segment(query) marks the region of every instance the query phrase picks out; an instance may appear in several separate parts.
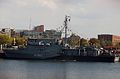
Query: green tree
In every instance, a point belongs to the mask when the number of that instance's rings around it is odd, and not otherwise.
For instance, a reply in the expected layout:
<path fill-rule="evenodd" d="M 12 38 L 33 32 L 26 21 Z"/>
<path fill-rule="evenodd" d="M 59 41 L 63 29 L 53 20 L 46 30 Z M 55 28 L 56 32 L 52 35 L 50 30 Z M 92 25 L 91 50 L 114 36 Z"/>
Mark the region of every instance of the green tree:
<path fill-rule="evenodd" d="M 105 40 L 105 46 L 112 46 L 112 41 L 109 40 Z"/>
<path fill-rule="evenodd" d="M 91 38 L 89 41 L 89 45 L 99 46 L 98 47 L 100 46 L 100 41 L 99 40 L 95 38 Z"/>
<path fill-rule="evenodd" d="M 16 37 L 15 40 L 16 45 L 25 45 L 27 43 L 27 39 L 24 37 Z"/>
<path fill-rule="evenodd" d="M 3 34 L 0 34 L 0 44 L 2 45 L 7 44 L 11 44 L 12 42 L 12 38 L 7 35 Z"/>
<path fill-rule="evenodd" d="M 79 47 L 80 45 L 80 36 L 73 34 L 68 38 L 68 44 L 72 47 Z"/>
<path fill-rule="evenodd" d="M 106 46 L 106 42 L 104 40 L 100 40 L 100 46 L 102 47 Z"/>
<path fill-rule="evenodd" d="M 117 43 L 115 46 L 118 48 L 120 48 L 120 43 Z"/>
<path fill-rule="evenodd" d="M 7 35 L 3 34 L 0 34 L 0 50 L 2 50 L 2 48 L 7 46 L 8 45 L 12 43 L 12 38 Z"/>
<path fill-rule="evenodd" d="M 89 44 L 88 45 L 88 40 L 83 38 L 80 40 L 80 46 L 88 46 Z"/>
<path fill-rule="evenodd" d="M 100 40 L 100 43 L 101 47 L 108 46 L 112 46 L 112 41 L 108 40 Z"/>

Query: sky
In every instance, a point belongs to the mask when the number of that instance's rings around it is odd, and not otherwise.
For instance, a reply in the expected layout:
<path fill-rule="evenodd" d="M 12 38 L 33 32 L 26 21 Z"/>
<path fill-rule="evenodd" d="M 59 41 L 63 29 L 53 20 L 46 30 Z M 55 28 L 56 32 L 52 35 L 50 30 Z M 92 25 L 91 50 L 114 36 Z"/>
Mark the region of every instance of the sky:
<path fill-rule="evenodd" d="M 107 34 L 120 35 L 120 0 L 0 0 L 0 28 L 5 28 L 24 29 L 29 29 L 30 22 L 31 24 L 30 30 L 31 29 L 35 26 L 40 25 L 45 25 L 45 29 L 56 29 L 62 26 L 63 26 L 65 15 L 71 16 L 71 20 L 68 25 L 69 29 L 71 29 L 73 33 L 77 34 L 78 35 L 83 38 L 90 38 L 97 37 L 98 34 Z M 30 21 L 31 18 L 31 22 Z"/>

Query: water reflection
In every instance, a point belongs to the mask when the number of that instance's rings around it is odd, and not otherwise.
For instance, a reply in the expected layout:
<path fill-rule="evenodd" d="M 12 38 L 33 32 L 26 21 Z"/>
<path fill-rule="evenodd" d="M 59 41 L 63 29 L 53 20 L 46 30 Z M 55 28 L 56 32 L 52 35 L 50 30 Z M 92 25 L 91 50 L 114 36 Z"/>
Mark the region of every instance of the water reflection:
<path fill-rule="evenodd" d="M 88 63 L 72 62 L 55 62 L 33 61 L 25 61 L 21 60 L 23 61 L 13 60 L 0 60 L 0 79 L 119 79 L 120 77 L 120 63 Z"/>

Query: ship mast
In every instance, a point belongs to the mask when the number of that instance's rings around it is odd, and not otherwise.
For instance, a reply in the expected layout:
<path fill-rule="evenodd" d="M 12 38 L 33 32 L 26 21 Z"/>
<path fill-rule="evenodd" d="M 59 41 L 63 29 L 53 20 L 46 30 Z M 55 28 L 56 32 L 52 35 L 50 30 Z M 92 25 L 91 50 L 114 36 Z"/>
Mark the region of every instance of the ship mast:
<path fill-rule="evenodd" d="M 65 46 L 67 43 L 67 36 L 68 26 L 68 22 L 70 22 L 71 17 L 66 15 L 65 18 L 64 24 L 65 32 Z"/>

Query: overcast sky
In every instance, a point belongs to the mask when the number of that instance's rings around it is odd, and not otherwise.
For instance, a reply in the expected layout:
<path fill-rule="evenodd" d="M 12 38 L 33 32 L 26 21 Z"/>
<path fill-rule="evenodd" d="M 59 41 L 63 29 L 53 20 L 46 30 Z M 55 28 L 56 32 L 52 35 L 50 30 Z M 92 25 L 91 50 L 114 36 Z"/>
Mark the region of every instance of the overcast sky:
<path fill-rule="evenodd" d="M 65 15 L 67 15 L 71 16 L 71 21 L 69 24 L 69 28 L 74 32 L 82 37 L 87 38 L 93 37 L 97 37 L 97 34 L 104 34 L 102 33 L 109 34 L 120 35 L 120 0 L 0 0 L 0 28 L 7 28 L 7 27 L 19 29 L 29 29 L 30 19 L 31 16 L 31 28 L 32 28 L 37 25 L 41 25 L 41 24 L 45 25 L 45 29 L 55 29 L 63 25 L 63 23 Z"/>

